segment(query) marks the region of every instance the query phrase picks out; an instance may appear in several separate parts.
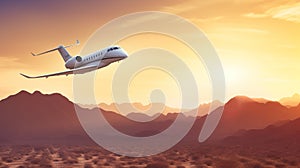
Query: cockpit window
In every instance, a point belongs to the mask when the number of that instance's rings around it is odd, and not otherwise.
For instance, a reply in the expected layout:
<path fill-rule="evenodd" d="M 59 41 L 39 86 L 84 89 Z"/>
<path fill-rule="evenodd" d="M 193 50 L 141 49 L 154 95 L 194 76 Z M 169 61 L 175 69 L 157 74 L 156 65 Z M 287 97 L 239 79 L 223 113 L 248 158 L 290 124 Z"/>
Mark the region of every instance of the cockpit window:
<path fill-rule="evenodd" d="M 114 47 L 110 48 L 106 51 L 109 52 L 113 50 L 119 49 L 121 47 Z"/>

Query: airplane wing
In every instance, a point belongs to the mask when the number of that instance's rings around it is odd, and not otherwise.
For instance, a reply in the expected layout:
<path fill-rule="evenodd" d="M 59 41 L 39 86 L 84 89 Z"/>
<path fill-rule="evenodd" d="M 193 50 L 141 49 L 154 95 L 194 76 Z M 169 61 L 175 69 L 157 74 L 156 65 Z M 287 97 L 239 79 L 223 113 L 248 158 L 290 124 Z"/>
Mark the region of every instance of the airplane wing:
<path fill-rule="evenodd" d="M 85 67 L 77 68 L 70 70 L 60 72 L 49 74 L 37 76 L 29 76 L 21 73 L 19 74 L 25 77 L 30 79 L 39 78 L 45 78 L 43 77 L 47 78 L 53 76 L 65 75 L 74 74 L 81 74 L 92 71 L 97 69 L 99 67 L 96 65 L 92 65 L 94 66 L 89 66 Z"/>

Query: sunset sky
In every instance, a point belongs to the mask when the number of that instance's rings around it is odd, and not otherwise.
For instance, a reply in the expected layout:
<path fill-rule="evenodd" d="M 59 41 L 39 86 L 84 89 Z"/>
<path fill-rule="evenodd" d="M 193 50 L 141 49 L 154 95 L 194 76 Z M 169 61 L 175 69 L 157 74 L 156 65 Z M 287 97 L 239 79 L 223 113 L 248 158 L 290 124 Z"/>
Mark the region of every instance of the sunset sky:
<path fill-rule="evenodd" d="M 98 28 L 113 19 L 133 12 L 152 11 L 168 12 L 185 18 L 194 24 L 205 33 L 216 49 L 224 69 L 226 84 L 226 100 L 237 95 L 244 95 L 252 97 L 260 97 L 275 100 L 300 92 L 300 1 L 292 0 L 269 1 L 263 0 L 252 1 L 248 0 L 217 0 L 207 1 L 191 0 L 183 1 L 177 0 L 143 1 L 136 0 L 128 1 L 34 1 L 0 0 L 0 19 L 1 25 L 0 38 L 1 42 L 0 49 L 0 70 L 1 74 L 0 93 L 0 99 L 23 90 L 31 92 L 38 90 L 44 93 L 61 93 L 72 100 L 73 95 L 72 84 L 72 76 L 61 76 L 45 79 L 29 80 L 19 75 L 20 72 L 31 75 L 46 74 L 65 70 L 63 61 L 59 54 L 55 52 L 41 57 L 32 57 L 29 52 L 38 52 L 55 47 L 61 44 L 65 45 L 74 43 L 76 39 L 80 40 L 82 45 L 68 49 L 71 55 L 79 54 L 86 41 Z M 138 74 L 133 82 L 134 86 L 129 87 L 130 96 L 134 102 L 149 103 L 149 93 L 151 86 L 160 87 L 171 97 L 179 94 L 171 78 L 160 72 L 154 70 Z M 133 54 L 135 50 L 155 44 L 166 48 L 176 53 L 178 48 L 182 49 L 181 53 L 189 53 L 177 42 L 168 43 L 171 39 L 157 35 L 145 35 L 132 37 L 119 43 L 129 54 Z M 108 86 L 111 81 L 112 72 L 122 63 L 120 62 L 97 71 L 97 78 Z M 106 88 L 96 88 L 98 102 L 111 103 L 110 90 Z M 167 100 L 167 104 L 171 106 L 177 106 L 177 100 Z M 201 97 L 200 101 L 208 101 L 207 97 Z M 159 84 L 155 83 L 158 79 L 162 79 Z M 149 83 L 154 84 L 149 87 Z"/>

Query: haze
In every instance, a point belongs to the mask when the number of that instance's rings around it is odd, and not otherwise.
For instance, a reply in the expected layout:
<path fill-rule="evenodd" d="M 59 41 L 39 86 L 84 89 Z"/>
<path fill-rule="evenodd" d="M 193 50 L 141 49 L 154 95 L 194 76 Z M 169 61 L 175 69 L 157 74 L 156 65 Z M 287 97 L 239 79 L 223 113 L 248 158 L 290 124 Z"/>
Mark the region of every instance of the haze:
<path fill-rule="evenodd" d="M 134 12 L 149 11 L 147 10 L 169 12 L 184 17 L 204 31 L 209 39 L 214 45 L 222 62 L 226 79 L 227 95 L 227 100 L 236 95 L 246 95 L 252 97 L 262 97 L 274 100 L 300 92 L 300 56 L 300 12 L 300 2 L 291 0 L 271 1 L 244 1 L 230 0 L 198 1 L 194 0 L 186 1 L 173 0 L 151 1 L 92 1 L 88 3 L 81 1 L 64 2 L 55 0 L 47 2 L 30 0 L 21 2 L 11 1 L 0 1 L 0 19 L 1 23 L 0 68 L 2 80 L 0 86 L 0 98 L 4 98 L 21 90 L 33 91 L 39 90 L 45 93 L 60 93 L 72 100 L 73 96 L 72 89 L 72 76 L 55 77 L 46 79 L 28 80 L 19 75 L 20 71 L 35 75 L 64 70 L 64 64 L 58 53 L 54 53 L 41 57 L 31 57 L 30 52 L 36 52 L 55 47 L 60 44 L 68 45 L 78 39 L 84 44 L 91 34 L 104 24 L 117 17 Z M 199 93 L 210 94 L 209 80 L 202 71 L 203 67 L 194 66 L 191 62 L 195 62 L 193 53 L 176 40 L 157 34 L 135 35 L 118 43 L 131 54 L 141 47 L 162 47 L 167 50 L 171 51 L 190 64 L 192 71 L 203 73 L 196 80 L 201 86 Z M 131 83 L 129 95 L 133 102 L 149 103 L 149 93 L 153 87 L 162 89 L 167 96 L 166 104 L 176 107 L 180 101 L 178 98 L 179 92 L 174 81 L 167 74 L 154 70 L 141 72 Z M 104 86 L 110 86 L 112 72 L 117 68 L 118 63 L 97 72 L 96 82 L 103 82 L 102 86 L 95 88 L 98 102 L 112 103 L 111 91 Z M 78 54 L 84 45 L 68 50 L 73 55 Z M 200 98 L 201 102 L 209 101 L 209 97 L 204 96 Z"/>

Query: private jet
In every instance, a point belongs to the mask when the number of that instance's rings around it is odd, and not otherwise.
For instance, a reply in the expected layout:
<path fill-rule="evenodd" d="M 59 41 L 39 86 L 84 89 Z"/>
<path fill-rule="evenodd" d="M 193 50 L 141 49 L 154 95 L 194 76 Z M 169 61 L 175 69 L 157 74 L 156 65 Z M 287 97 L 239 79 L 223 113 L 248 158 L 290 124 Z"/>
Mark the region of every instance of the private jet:
<path fill-rule="evenodd" d="M 107 66 L 114 62 L 116 62 L 124 59 L 128 57 L 128 55 L 126 51 L 119 46 L 115 45 L 116 46 L 111 46 L 84 56 L 73 56 L 73 57 L 68 53 L 66 49 L 75 45 L 79 45 L 79 41 L 77 40 L 75 44 L 70 45 L 66 46 L 61 45 L 56 48 L 45 51 L 38 54 L 30 53 L 34 56 L 38 56 L 46 54 L 55 51 L 59 51 L 59 52 L 65 63 L 65 67 L 70 70 L 49 74 L 37 76 L 29 76 L 21 73 L 19 74 L 23 76 L 30 79 L 39 78 L 47 78 L 53 76 L 63 75 L 76 74 L 81 74 L 96 70 Z"/>

